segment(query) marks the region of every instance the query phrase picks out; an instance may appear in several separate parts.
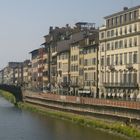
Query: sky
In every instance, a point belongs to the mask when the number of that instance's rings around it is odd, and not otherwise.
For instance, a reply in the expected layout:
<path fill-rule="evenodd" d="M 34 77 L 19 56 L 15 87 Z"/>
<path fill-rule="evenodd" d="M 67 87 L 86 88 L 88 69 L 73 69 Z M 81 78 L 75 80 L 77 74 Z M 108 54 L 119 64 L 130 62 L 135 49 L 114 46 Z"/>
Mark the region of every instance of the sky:
<path fill-rule="evenodd" d="M 35 49 L 40 47 L 40 46 L 44 41 L 44 35 L 48 34 L 49 26 L 57 26 L 61 27 L 67 25 L 65 24 L 73 25 L 77 22 L 92 22 L 96 23 L 96 27 L 98 27 L 105 23 L 103 17 L 119 11 L 123 9 L 123 7 L 132 7 L 140 4 L 140 0 L 0 0 L 0 69 L 4 68 L 9 62 L 14 61 L 23 61 L 30 58 L 29 52 Z"/>

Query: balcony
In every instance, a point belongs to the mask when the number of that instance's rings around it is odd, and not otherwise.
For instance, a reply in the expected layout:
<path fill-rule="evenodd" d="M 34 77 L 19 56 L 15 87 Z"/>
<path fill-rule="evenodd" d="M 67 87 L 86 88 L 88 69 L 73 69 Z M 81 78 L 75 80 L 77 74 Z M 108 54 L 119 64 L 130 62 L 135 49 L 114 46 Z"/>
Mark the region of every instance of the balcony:
<path fill-rule="evenodd" d="M 114 87 L 118 88 L 120 87 L 121 88 L 138 88 L 138 83 L 104 83 L 104 85 L 103 83 L 104 87 L 109 88 L 109 87 L 112 88 L 116 88 Z"/>
<path fill-rule="evenodd" d="M 126 64 L 126 69 L 131 70 L 129 69 L 133 69 L 133 65 L 131 64 Z"/>
<path fill-rule="evenodd" d="M 111 71 L 115 70 L 115 66 L 114 65 L 110 65 L 109 67 L 108 65 L 108 69 L 112 70 Z"/>

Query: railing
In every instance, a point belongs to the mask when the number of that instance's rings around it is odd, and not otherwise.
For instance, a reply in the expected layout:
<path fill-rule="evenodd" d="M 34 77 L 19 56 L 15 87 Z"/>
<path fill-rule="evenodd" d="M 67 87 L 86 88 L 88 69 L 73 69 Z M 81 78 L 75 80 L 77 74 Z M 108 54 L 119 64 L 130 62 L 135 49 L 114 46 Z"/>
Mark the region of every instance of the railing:
<path fill-rule="evenodd" d="M 113 70 L 115 70 L 115 66 L 114 65 L 110 65 L 109 67 L 108 65 L 108 69 Z"/>
<path fill-rule="evenodd" d="M 126 64 L 126 69 L 132 69 L 133 67 L 133 65 L 131 64 Z"/>
<path fill-rule="evenodd" d="M 24 95 L 28 97 L 29 96 L 37 98 L 42 98 L 50 100 L 58 101 L 62 102 L 63 100 L 63 102 L 74 103 L 84 104 L 91 105 L 108 106 L 113 107 L 118 107 L 122 108 L 135 109 L 140 110 L 140 102 L 138 101 L 119 101 L 115 100 L 101 99 L 93 98 L 83 97 L 73 96 L 69 96 L 54 94 L 49 93 L 45 94 L 31 94 L 33 95 L 26 94 Z"/>
<path fill-rule="evenodd" d="M 137 88 L 138 87 L 138 83 L 104 83 L 102 84 L 106 87 L 119 87 L 130 88 L 128 87 L 133 88 Z"/>

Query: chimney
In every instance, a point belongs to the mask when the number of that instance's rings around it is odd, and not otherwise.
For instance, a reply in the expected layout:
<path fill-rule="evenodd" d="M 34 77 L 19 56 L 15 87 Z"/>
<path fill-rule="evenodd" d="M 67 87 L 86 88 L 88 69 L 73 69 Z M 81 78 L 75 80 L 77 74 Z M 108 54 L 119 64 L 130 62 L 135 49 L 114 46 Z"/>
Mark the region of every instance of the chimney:
<path fill-rule="evenodd" d="M 66 24 L 66 28 L 70 27 L 69 26 L 69 24 Z"/>
<path fill-rule="evenodd" d="M 124 11 L 129 9 L 127 8 L 129 7 L 124 7 L 123 9 Z"/>
<path fill-rule="evenodd" d="M 49 32 L 50 33 L 51 33 L 53 29 L 52 25 L 51 27 L 50 25 Z"/>

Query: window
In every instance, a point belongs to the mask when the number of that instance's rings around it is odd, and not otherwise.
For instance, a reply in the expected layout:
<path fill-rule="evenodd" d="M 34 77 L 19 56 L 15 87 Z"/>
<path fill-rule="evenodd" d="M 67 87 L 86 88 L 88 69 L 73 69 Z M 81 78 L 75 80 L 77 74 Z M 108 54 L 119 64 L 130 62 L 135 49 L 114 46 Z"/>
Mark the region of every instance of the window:
<path fill-rule="evenodd" d="M 87 59 L 85 59 L 84 64 L 86 67 L 88 64 L 88 63 Z"/>
<path fill-rule="evenodd" d="M 104 46 L 103 44 L 101 48 L 102 52 L 104 52 Z"/>
<path fill-rule="evenodd" d="M 111 42 L 111 50 L 114 50 L 114 42 Z"/>
<path fill-rule="evenodd" d="M 122 28 L 120 28 L 120 35 L 122 35 Z"/>
<path fill-rule="evenodd" d="M 107 37 L 110 37 L 110 31 L 107 31 Z"/>
<path fill-rule="evenodd" d="M 89 79 L 88 78 L 88 74 L 86 72 L 84 76 L 85 80 Z"/>
<path fill-rule="evenodd" d="M 110 56 L 107 56 L 107 66 L 111 65 L 110 64 Z"/>
<path fill-rule="evenodd" d="M 132 12 L 130 12 L 129 15 L 129 20 L 132 20 Z"/>
<path fill-rule="evenodd" d="M 121 14 L 120 19 L 120 24 L 122 24 L 123 20 L 123 16 Z"/>
<path fill-rule="evenodd" d="M 96 65 L 96 58 L 92 58 L 92 65 Z"/>
<path fill-rule="evenodd" d="M 110 50 L 110 43 L 107 43 L 107 50 Z"/>
<path fill-rule="evenodd" d="M 58 68 L 61 69 L 62 67 L 62 63 L 60 61 L 58 64 Z"/>
<path fill-rule="evenodd" d="M 118 36 L 118 29 L 116 29 L 116 36 Z"/>
<path fill-rule="evenodd" d="M 83 59 L 80 58 L 79 61 L 79 65 L 82 65 L 83 63 Z"/>
<path fill-rule="evenodd" d="M 101 64 L 103 67 L 104 63 L 104 56 L 102 56 L 101 60 Z"/>
<path fill-rule="evenodd" d="M 127 34 L 127 26 L 125 26 L 124 33 Z"/>
<path fill-rule="evenodd" d="M 137 37 L 135 37 L 134 40 L 134 46 L 137 46 Z"/>
<path fill-rule="evenodd" d="M 132 30 L 132 25 L 130 25 L 129 27 L 129 31 L 131 34 Z"/>
<path fill-rule="evenodd" d="M 76 67 L 76 71 L 78 71 L 78 65 L 74 66 Z"/>
<path fill-rule="evenodd" d="M 114 65 L 114 55 L 111 55 L 111 65 Z"/>
<path fill-rule="evenodd" d="M 121 41 L 123 40 L 119 41 L 119 48 L 123 48 L 123 41 Z"/>
<path fill-rule="evenodd" d="M 110 21 L 108 18 L 107 23 L 107 27 L 109 27 Z"/>
<path fill-rule="evenodd" d="M 114 83 L 114 72 L 111 72 L 111 83 Z"/>
<path fill-rule="evenodd" d="M 118 83 L 118 72 L 116 72 L 115 75 L 115 83 Z"/>
<path fill-rule="evenodd" d="M 104 74 L 105 73 L 101 72 L 101 76 L 102 80 L 101 80 L 103 84 L 104 82 Z"/>
<path fill-rule="evenodd" d="M 71 61 L 73 61 L 73 56 L 71 56 Z"/>
<path fill-rule="evenodd" d="M 129 41 L 129 47 L 132 47 L 132 38 L 130 38 Z"/>
<path fill-rule="evenodd" d="M 137 75 L 136 71 L 133 75 L 133 82 L 136 83 L 137 83 Z"/>
<path fill-rule="evenodd" d="M 124 73 L 120 72 L 120 83 L 123 83 L 123 74 Z"/>
<path fill-rule="evenodd" d="M 124 53 L 124 64 L 127 64 L 127 53 Z"/>
<path fill-rule="evenodd" d="M 134 31 L 137 32 L 137 24 L 135 24 L 134 27 Z"/>
<path fill-rule="evenodd" d="M 130 71 L 128 74 L 128 83 L 132 83 L 132 73 Z"/>
<path fill-rule="evenodd" d="M 123 77 L 124 75 L 124 82 L 128 81 L 127 80 L 127 75 L 125 71 Z"/>
<path fill-rule="evenodd" d="M 115 23 L 117 26 L 118 22 L 118 17 L 116 17 L 115 19 Z"/>
<path fill-rule="evenodd" d="M 123 63 L 122 54 L 120 54 L 120 65 L 124 64 Z"/>
<path fill-rule="evenodd" d="M 104 37 L 104 32 L 102 32 L 101 35 L 101 39 L 105 38 Z"/>
<path fill-rule="evenodd" d="M 126 23 L 127 19 L 127 14 L 124 14 L 124 20 Z"/>
<path fill-rule="evenodd" d="M 132 52 L 129 52 L 129 64 L 132 64 Z"/>
<path fill-rule="evenodd" d="M 83 69 L 79 69 L 79 75 L 83 75 L 83 71 L 84 73 Z"/>
<path fill-rule="evenodd" d="M 114 35 L 114 30 L 111 30 L 111 37 L 115 36 Z"/>
<path fill-rule="evenodd" d="M 110 83 L 110 73 L 108 71 L 107 75 L 107 79 L 108 81 L 106 82 Z"/>
<path fill-rule="evenodd" d="M 115 57 L 115 64 L 118 65 L 118 54 L 116 54 Z"/>
<path fill-rule="evenodd" d="M 118 47 L 118 42 L 116 40 L 115 45 L 115 49 L 119 48 Z"/>
<path fill-rule="evenodd" d="M 127 39 L 125 39 L 124 42 L 124 47 L 127 48 Z"/>
<path fill-rule="evenodd" d="M 114 24 L 114 19 L 112 17 L 111 22 L 112 27 Z"/>
<path fill-rule="evenodd" d="M 134 19 L 138 18 L 137 17 L 137 11 L 134 11 Z"/>
<path fill-rule="evenodd" d="M 134 52 L 133 57 L 133 63 L 137 63 L 137 52 Z"/>

